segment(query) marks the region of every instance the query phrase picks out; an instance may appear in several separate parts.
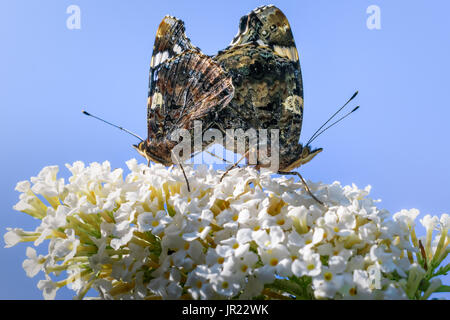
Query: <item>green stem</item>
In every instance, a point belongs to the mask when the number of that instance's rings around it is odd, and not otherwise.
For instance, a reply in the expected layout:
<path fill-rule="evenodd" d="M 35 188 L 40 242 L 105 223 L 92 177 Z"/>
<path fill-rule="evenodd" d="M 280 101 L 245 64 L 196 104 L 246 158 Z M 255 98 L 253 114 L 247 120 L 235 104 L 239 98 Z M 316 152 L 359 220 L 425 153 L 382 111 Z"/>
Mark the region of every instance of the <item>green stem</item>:
<path fill-rule="evenodd" d="M 311 299 L 310 295 L 308 295 L 307 290 L 307 288 L 305 288 L 294 282 L 290 280 L 276 279 L 275 281 L 270 284 L 265 285 L 266 288 L 274 289 L 287 293 L 294 295 L 297 299 Z"/>

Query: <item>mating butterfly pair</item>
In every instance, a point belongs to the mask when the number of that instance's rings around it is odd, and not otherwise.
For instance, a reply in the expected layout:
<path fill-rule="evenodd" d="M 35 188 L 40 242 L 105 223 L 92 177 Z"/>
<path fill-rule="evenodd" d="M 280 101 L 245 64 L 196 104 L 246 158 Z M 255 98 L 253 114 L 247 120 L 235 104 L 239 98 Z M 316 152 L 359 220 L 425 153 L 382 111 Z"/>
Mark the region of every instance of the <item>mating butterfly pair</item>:
<path fill-rule="evenodd" d="M 241 128 L 245 130 L 250 128 L 279 129 L 280 171 L 289 171 L 309 161 L 323 149 L 312 150 L 299 144 L 303 111 L 303 93 L 301 72 L 298 54 L 288 20 L 282 12 L 274 6 L 264 6 L 254 10 L 240 20 L 238 33 L 229 46 L 212 57 L 205 55 L 186 38 L 183 22 L 171 16 L 166 16 L 158 28 L 151 61 L 148 106 L 148 138 L 135 147 L 146 159 L 168 165 L 173 164 L 170 152 L 176 143 L 170 140 L 171 133 L 177 129 L 193 129 L 194 120 L 201 120 L 207 123 L 209 128 Z"/>
<path fill-rule="evenodd" d="M 207 127 L 224 131 L 228 129 L 279 129 L 279 135 L 279 173 L 298 175 L 313 198 L 321 203 L 311 192 L 300 174 L 292 170 L 308 162 L 323 149 L 311 149 L 308 144 L 322 132 L 317 131 L 305 146 L 299 143 L 303 114 L 303 92 L 302 79 L 299 57 L 289 23 L 282 11 L 272 5 L 257 8 L 240 19 L 238 33 L 232 41 L 230 45 L 213 56 L 207 56 L 186 37 L 184 23 L 174 17 L 166 16 L 160 24 L 156 36 L 150 68 L 150 73 L 147 120 L 148 124 L 148 138 L 133 146 L 148 160 L 166 165 L 179 164 L 183 170 L 181 162 L 173 163 L 172 151 L 177 142 L 170 140 L 174 130 L 186 129 L 193 133 L 194 121 L 201 120 Z M 236 146 L 223 143 L 225 147 L 237 153 Z M 251 147 L 249 142 L 244 156 L 248 159 Z M 209 141 L 204 141 L 202 148 L 207 148 Z M 266 164 L 257 162 L 257 168 Z M 190 184 L 186 178 L 188 189 Z"/>

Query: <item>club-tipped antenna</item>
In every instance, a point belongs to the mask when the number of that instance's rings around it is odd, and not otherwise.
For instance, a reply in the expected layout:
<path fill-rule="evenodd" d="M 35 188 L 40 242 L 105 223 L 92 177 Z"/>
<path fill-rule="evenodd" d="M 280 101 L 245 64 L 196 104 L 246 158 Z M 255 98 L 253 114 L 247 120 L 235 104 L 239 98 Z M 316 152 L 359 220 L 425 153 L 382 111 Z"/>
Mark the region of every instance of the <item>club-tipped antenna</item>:
<path fill-rule="evenodd" d="M 139 140 L 144 141 L 141 137 L 134 133 L 124 128 L 117 125 L 111 123 L 90 113 L 84 110 L 82 110 L 82 113 L 88 116 L 92 117 L 96 119 L 104 122 L 119 129 L 124 131 L 129 134 L 139 139 Z"/>
<path fill-rule="evenodd" d="M 322 128 L 334 118 L 345 106 L 357 96 L 358 92 L 357 90 L 347 101 L 344 105 L 337 110 L 326 122 L 321 125 L 311 137 L 306 144 L 306 146 L 310 144 L 316 137 L 316 136 Z M 356 110 L 358 108 L 356 108 L 351 112 L 349 114 Z M 342 117 L 339 121 L 343 119 Z M 348 115 L 347 113 L 346 117 Z M 337 123 L 336 121 L 335 123 Z"/>
<path fill-rule="evenodd" d="M 345 115 L 331 124 L 321 131 L 315 135 L 313 139 L 310 139 L 307 145 L 313 141 L 322 134 L 322 133 L 344 119 L 352 113 L 359 109 L 360 106 L 358 106 L 356 107 Z"/>

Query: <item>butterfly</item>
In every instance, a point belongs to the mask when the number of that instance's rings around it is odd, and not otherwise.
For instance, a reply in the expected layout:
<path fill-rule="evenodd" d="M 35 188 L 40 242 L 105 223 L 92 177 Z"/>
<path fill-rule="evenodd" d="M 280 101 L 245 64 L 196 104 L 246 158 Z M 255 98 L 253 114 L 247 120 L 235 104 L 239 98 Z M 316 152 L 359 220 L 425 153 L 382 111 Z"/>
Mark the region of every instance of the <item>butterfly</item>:
<path fill-rule="evenodd" d="M 190 40 L 185 36 L 185 29 L 183 21 L 171 16 L 166 16 L 159 25 L 156 35 L 150 66 L 150 75 L 147 108 L 147 118 L 148 138 L 133 147 L 149 161 L 153 161 L 168 166 L 175 164 L 172 155 L 172 150 L 178 142 L 171 140 L 174 130 L 185 129 L 192 132 L 195 120 L 200 120 L 208 122 L 223 108 L 230 102 L 234 94 L 234 89 L 231 77 L 210 57 L 202 53 L 199 48 L 191 44 Z M 189 158 L 194 152 L 195 148 L 191 148 L 191 155 L 183 155 L 183 158 Z"/>
<path fill-rule="evenodd" d="M 358 109 L 357 107 L 340 119 L 321 131 L 319 131 L 356 96 L 357 92 L 326 122 L 313 135 L 304 146 L 299 142 L 303 119 L 303 84 L 299 56 L 289 22 L 284 13 L 278 8 L 272 5 L 258 7 L 240 19 L 238 32 L 228 47 L 218 52 L 214 59 L 231 76 L 235 90 L 233 98 L 227 106 L 219 111 L 218 119 L 222 121 L 216 126 L 222 130 L 235 128 L 250 129 L 279 129 L 279 141 L 276 147 L 269 145 L 273 152 L 279 152 L 278 174 L 298 175 L 311 197 L 323 205 L 312 193 L 300 173 L 293 170 L 309 162 L 323 150 L 322 148 L 311 148 L 310 143 L 324 131 Z M 249 143 L 244 156 L 249 163 L 250 150 L 256 151 L 257 148 Z M 261 157 L 255 167 L 268 166 Z M 226 144 L 226 148 L 236 152 L 236 144 Z"/>
<path fill-rule="evenodd" d="M 238 34 L 234 38 L 229 46 L 217 54 L 214 59 L 232 78 L 235 89 L 234 96 L 226 108 L 222 109 L 219 115 L 224 129 L 233 128 L 242 128 L 246 130 L 250 128 L 279 129 L 279 171 L 288 172 L 312 160 L 322 149 L 312 149 L 299 143 L 303 117 L 303 92 L 302 77 L 298 53 L 288 20 L 281 10 L 271 5 L 257 8 L 240 19 Z"/>

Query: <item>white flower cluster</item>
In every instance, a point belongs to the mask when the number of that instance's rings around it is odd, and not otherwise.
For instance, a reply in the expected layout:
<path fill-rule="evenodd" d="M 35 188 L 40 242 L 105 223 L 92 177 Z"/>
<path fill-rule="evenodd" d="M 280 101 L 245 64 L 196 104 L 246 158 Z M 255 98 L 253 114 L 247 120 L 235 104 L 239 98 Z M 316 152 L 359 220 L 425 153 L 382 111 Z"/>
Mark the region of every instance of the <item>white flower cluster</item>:
<path fill-rule="evenodd" d="M 450 218 L 444 213 L 441 218 L 427 216 L 421 221 L 428 230 L 426 238 L 418 240 L 413 232 L 417 210 L 404 210 L 391 216 L 387 211 L 378 209 L 375 201 L 368 197 L 370 186 L 361 191 L 355 185 L 343 187 L 337 182 L 330 185 L 309 183 L 310 190 L 327 206 L 322 206 L 308 195 L 301 184 L 285 177 L 272 178 L 269 172 L 259 172 L 249 167 L 232 170 L 220 183 L 221 173 L 207 167 L 185 168 L 192 189 L 189 193 L 181 170 L 155 165 L 148 167 L 133 159 L 126 163 L 131 172 L 123 179 L 123 169 L 111 170 L 109 162 L 91 164 L 87 167 L 80 161 L 66 167 L 73 173 L 68 184 L 57 178 L 58 166 L 46 167 L 30 181 L 19 182 L 16 189 L 21 192 L 20 199 L 14 208 L 41 220 L 41 225 L 31 232 L 20 229 L 9 229 L 5 236 L 6 247 L 31 240 L 37 246 L 49 238 L 48 255 L 38 255 L 33 247 L 28 248 L 23 266 L 28 276 L 32 277 L 43 270 L 46 278 L 37 284 L 47 299 L 54 299 L 58 288 L 67 285 L 82 299 L 92 287 L 104 299 L 226 299 L 233 298 L 290 299 L 294 298 L 379 299 L 427 298 L 441 286 L 440 280 L 433 279 L 422 289 L 424 282 L 433 276 L 429 271 L 439 265 L 448 253 Z M 50 274 L 59 275 L 63 272 L 67 274 L 66 280 L 52 281 Z M 439 233 L 432 239 L 435 230 Z"/>

